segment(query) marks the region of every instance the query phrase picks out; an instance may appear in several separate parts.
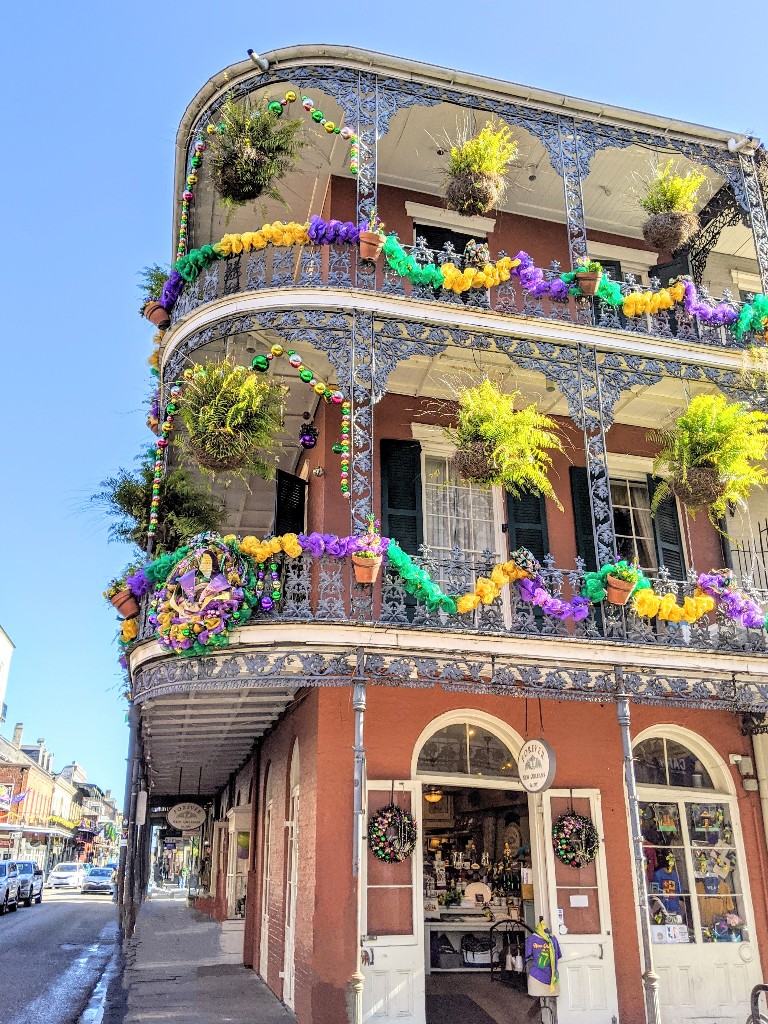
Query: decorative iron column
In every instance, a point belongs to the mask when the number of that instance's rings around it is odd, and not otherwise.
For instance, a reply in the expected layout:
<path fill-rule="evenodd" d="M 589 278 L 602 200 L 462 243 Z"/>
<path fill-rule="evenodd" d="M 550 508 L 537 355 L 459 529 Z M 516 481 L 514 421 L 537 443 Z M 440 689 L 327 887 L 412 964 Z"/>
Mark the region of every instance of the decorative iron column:
<path fill-rule="evenodd" d="M 635 871 L 641 934 L 644 997 L 646 1024 L 661 1024 L 661 1018 L 658 989 L 660 981 L 654 970 L 649 913 L 646 886 L 639 803 L 630 732 L 630 708 L 628 696 L 624 691 L 624 682 L 621 670 L 617 668 L 616 673 L 618 690 L 617 699 L 617 714 L 622 740 L 624 772 L 628 803 L 632 843 L 631 848 Z"/>
<path fill-rule="evenodd" d="M 597 568 L 616 561 L 617 551 L 608 471 L 605 433 L 607 428 L 603 391 L 601 385 L 596 346 L 578 343 L 578 375 L 582 421 L 579 425 L 583 430 Z"/>
<path fill-rule="evenodd" d="M 752 230 L 763 294 L 768 294 L 768 221 L 756 169 L 754 157 L 750 154 L 742 152 L 738 154 L 746 198 L 752 226 Z"/>
<path fill-rule="evenodd" d="M 560 145 L 559 161 L 560 165 L 559 169 L 563 179 L 566 221 L 571 267 L 573 268 L 578 260 L 587 257 L 587 241 L 582 189 L 582 181 L 588 172 L 589 166 L 588 155 L 580 153 L 575 118 L 559 115 L 558 120 L 558 133 Z"/>
<path fill-rule="evenodd" d="M 378 75 L 360 71 L 358 75 L 357 104 L 357 136 L 358 158 L 357 189 L 357 221 L 362 223 L 377 207 L 377 151 L 379 132 L 379 118 Z M 357 259 L 356 281 L 357 286 L 371 289 L 375 288 L 376 274 L 376 266 Z"/>

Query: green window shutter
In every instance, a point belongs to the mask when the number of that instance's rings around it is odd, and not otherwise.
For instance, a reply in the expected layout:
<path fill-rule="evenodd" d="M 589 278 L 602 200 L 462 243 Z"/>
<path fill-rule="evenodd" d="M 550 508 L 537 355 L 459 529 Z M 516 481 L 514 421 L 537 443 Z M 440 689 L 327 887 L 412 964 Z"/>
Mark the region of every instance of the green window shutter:
<path fill-rule="evenodd" d="M 578 555 L 585 560 L 586 571 L 596 572 L 597 568 L 591 506 L 587 470 L 582 467 L 571 466 L 569 471 L 574 519 L 577 551 Z"/>
<path fill-rule="evenodd" d="M 549 550 L 545 500 L 541 495 L 526 494 L 516 498 L 508 493 L 507 498 L 508 545 L 510 552 L 521 547 L 528 548 L 541 563 Z"/>
<path fill-rule="evenodd" d="M 673 580 L 685 580 L 686 570 L 683 543 L 675 496 L 670 495 L 659 503 L 653 522 L 657 553 L 659 564 L 666 566 Z M 652 500 L 658 483 L 650 474 L 648 480 L 649 493 Z"/>
<path fill-rule="evenodd" d="M 416 555 L 423 540 L 421 456 L 421 445 L 415 441 L 381 440 L 381 457 L 382 507 L 381 524 L 382 535 L 394 539 L 407 554 Z"/>
<path fill-rule="evenodd" d="M 280 536 L 286 533 L 303 533 L 305 526 L 305 505 L 307 486 L 307 482 L 301 478 L 293 474 L 277 470 L 274 527 L 274 536 Z"/>

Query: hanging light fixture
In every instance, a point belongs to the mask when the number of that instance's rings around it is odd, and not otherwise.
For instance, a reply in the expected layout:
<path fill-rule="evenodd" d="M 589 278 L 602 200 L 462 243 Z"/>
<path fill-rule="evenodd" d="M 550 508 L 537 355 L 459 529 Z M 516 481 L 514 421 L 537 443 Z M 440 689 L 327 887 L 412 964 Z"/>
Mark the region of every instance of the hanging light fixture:
<path fill-rule="evenodd" d="M 424 798 L 427 802 L 434 803 L 440 802 L 443 796 L 442 791 L 439 787 L 430 786 L 424 791 Z"/>

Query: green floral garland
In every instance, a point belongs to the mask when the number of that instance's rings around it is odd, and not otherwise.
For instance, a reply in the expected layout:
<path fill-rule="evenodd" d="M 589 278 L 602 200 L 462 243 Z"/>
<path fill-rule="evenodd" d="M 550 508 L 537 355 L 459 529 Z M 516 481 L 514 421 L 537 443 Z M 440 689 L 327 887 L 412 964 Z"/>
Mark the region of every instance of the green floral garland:
<path fill-rule="evenodd" d="M 400 863 L 408 859 L 415 848 L 417 840 L 417 827 L 412 815 L 400 807 L 391 804 L 370 815 L 368 825 L 368 845 L 374 856 L 386 863 Z"/>

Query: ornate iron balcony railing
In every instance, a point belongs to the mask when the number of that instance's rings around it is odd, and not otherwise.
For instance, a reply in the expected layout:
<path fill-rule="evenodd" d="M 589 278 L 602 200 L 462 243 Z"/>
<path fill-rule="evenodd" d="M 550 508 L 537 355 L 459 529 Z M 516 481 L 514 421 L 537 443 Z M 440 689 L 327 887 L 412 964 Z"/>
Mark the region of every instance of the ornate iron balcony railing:
<path fill-rule="evenodd" d="M 482 310 L 515 317 L 521 316 L 594 327 L 608 331 L 622 331 L 731 349 L 746 349 L 754 342 L 754 336 L 748 331 L 738 341 L 726 326 L 708 325 L 687 314 L 682 306 L 627 318 L 620 308 L 592 299 L 558 301 L 547 296 L 539 297 L 525 291 L 516 277 L 490 290 L 473 289 L 461 295 L 427 286 L 413 285 L 390 269 L 382 258 L 377 267 L 359 260 L 356 248 L 349 245 L 281 248 L 271 247 L 234 256 L 214 263 L 194 282 L 185 286 L 173 310 L 171 322 L 176 323 L 195 310 L 224 297 L 274 289 L 313 288 L 348 290 L 354 288 L 385 295 Z M 422 265 L 452 261 L 462 264 L 449 242 L 443 250 L 433 251 L 423 244 L 405 248 Z M 723 301 L 737 311 L 741 306 L 726 289 L 721 298 L 710 297 L 706 288 L 700 287 L 699 297 L 715 305 Z M 650 286 L 636 284 L 632 275 L 625 275 L 621 293 L 652 291 L 660 285 L 653 280 Z M 554 261 L 545 276 L 550 280 L 560 275 L 561 267 Z"/>
<path fill-rule="evenodd" d="M 399 629 L 477 633 L 496 636 L 567 638 L 584 641 L 740 653 L 768 653 L 768 633 L 762 629 L 746 629 L 738 626 L 720 611 L 710 613 L 692 625 L 638 617 L 629 606 L 620 607 L 605 603 L 591 607 L 588 616 L 578 623 L 560 621 L 521 599 L 514 584 L 504 588 L 501 597 L 469 614 L 447 614 L 442 611 L 430 611 L 406 592 L 401 577 L 390 567 L 383 565 L 381 578 L 373 587 L 357 585 L 348 560 L 324 556 L 314 559 L 307 553 L 296 559 L 281 557 L 282 598 L 270 612 L 256 612 L 248 625 L 284 623 L 339 623 L 388 626 Z M 488 576 L 499 559 L 489 550 L 478 560 L 468 560 L 458 547 L 447 557 L 437 557 L 428 549 L 413 559 L 446 593 L 457 596 L 472 591 L 478 576 Z M 572 570 L 557 569 L 553 555 L 544 558 L 541 575 L 546 591 L 563 601 L 581 593 L 584 581 L 584 565 L 580 558 Z M 692 570 L 685 581 L 674 581 L 663 567 L 657 576 L 649 577 L 657 595 L 674 594 L 679 605 L 696 590 L 696 573 Z M 742 581 L 743 592 L 761 604 L 768 602 L 768 593 L 753 588 L 748 577 Z M 147 618 L 147 601 L 145 597 L 139 639 L 150 639 L 153 634 Z"/>

